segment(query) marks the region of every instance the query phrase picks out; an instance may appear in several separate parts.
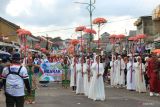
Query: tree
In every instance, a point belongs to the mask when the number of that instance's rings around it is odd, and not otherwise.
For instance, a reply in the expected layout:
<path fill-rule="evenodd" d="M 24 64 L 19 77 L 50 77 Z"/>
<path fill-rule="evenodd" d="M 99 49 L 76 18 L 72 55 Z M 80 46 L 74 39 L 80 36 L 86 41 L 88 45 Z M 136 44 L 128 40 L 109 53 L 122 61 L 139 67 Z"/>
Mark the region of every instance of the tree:
<path fill-rule="evenodd" d="M 54 37 L 56 38 L 52 38 L 51 41 L 54 42 L 59 42 L 64 41 L 60 38 L 62 37 Z"/>

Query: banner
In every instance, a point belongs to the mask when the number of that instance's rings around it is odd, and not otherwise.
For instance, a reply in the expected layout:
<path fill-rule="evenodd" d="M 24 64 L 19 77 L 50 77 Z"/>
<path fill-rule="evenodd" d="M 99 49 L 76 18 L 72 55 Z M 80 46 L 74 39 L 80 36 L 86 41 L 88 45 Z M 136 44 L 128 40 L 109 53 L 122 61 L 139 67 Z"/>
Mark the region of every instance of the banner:
<path fill-rule="evenodd" d="M 62 79 L 62 74 L 63 70 L 60 62 L 51 63 L 47 62 L 45 62 L 41 64 L 40 67 L 40 73 L 39 77 L 40 81 L 61 81 Z"/>

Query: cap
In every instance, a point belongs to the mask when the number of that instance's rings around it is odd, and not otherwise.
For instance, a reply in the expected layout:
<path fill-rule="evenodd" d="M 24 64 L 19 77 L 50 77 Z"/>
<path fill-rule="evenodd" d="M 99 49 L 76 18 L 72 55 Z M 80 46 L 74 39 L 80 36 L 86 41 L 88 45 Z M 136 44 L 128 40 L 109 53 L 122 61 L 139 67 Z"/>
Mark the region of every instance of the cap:
<path fill-rule="evenodd" d="M 20 60 L 20 54 L 18 53 L 14 53 L 12 56 L 12 60 Z"/>

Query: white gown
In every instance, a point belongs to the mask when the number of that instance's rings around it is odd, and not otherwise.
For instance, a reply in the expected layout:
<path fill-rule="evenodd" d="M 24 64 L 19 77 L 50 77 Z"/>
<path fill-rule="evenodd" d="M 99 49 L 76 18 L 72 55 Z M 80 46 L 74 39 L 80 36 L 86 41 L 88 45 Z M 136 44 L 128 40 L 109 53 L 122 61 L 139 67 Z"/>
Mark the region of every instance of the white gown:
<path fill-rule="evenodd" d="M 145 82 L 144 75 L 141 76 L 141 63 L 140 65 L 138 61 L 137 64 L 136 62 L 134 66 L 135 68 L 135 77 L 136 87 L 136 91 L 139 92 L 146 92 L 146 86 Z M 145 71 L 145 67 L 143 63 L 142 64 L 142 71 L 143 75 Z"/>
<path fill-rule="evenodd" d="M 117 66 L 115 62 L 116 61 L 111 61 L 110 64 L 111 69 L 110 74 L 110 82 L 111 86 L 115 86 L 116 84 L 115 85 L 115 81 L 116 67 Z"/>
<path fill-rule="evenodd" d="M 116 69 L 115 80 L 115 84 L 118 85 L 125 85 L 125 75 L 124 74 L 125 64 L 122 58 L 120 62 L 120 60 L 116 60 L 116 66 L 117 64 Z M 120 69 L 121 69 L 121 70 L 120 71 Z"/>
<path fill-rule="evenodd" d="M 82 68 L 81 63 L 80 63 L 76 64 L 77 80 L 76 85 L 77 85 L 76 92 L 76 94 L 84 94 L 84 83 L 82 75 Z"/>
<path fill-rule="evenodd" d="M 95 100 L 100 100 L 104 101 L 105 99 L 105 91 L 103 78 L 104 68 L 102 63 L 99 63 L 99 74 L 100 74 L 102 75 L 98 78 L 97 79 L 98 71 L 98 64 L 97 63 L 93 63 L 91 69 L 91 71 L 93 75 L 93 77 L 92 77 L 90 85 L 88 98 Z"/>
<path fill-rule="evenodd" d="M 87 64 L 85 63 L 83 63 L 83 74 L 84 88 L 84 92 L 85 96 L 88 96 L 88 93 L 89 89 L 88 91 L 89 87 L 88 77 Z"/>
<path fill-rule="evenodd" d="M 76 82 L 74 81 L 76 81 L 75 78 L 75 71 L 76 73 L 74 63 L 74 57 L 71 61 L 70 70 L 71 70 L 70 79 L 70 87 L 75 86 L 76 86 Z"/>
<path fill-rule="evenodd" d="M 130 63 L 127 63 L 127 90 L 135 90 L 135 76 L 134 63 L 132 65 L 132 62 L 128 62 Z"/>

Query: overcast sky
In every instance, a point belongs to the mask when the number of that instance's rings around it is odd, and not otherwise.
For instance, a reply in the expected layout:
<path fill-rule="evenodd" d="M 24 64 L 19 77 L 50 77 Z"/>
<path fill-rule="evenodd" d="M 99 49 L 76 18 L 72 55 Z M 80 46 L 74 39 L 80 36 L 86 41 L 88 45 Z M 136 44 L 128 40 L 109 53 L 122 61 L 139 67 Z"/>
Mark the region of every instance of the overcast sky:
<path fill-rule="evenodd" d="M 26 29 L 31 31 L 35 36 L 48 34 L 49 36 L 54 37 L 60 36 L 64 39 L 69 38 L 75 38 L 77 34 L 73 31 L 76 29 L 67 29 L 69 28 L 73 28 L 80 25 L 89 25 L 89 13 L 86 8 L 87 6 L 88 5 L 84 5 L 73 3 L 77 1 L 82 2 L 88 2 L 89 4 L 89 0 L 0 0 L 0 16 Z M 102 17 L 107 19 L 108 23 L 102 28 L 101 33 L 105 32 L 120 34 L 118 33 L 123 33 L 123 35 L 126 31 L 128 32 L 129 30 L 136 29 L 133 25 L 134 22 L 138 17 L 146 15 L 152 15 L 152 12 L 155 7 L 159 4 L 160 4 L 160 0 L 96 0 L 95 9 L 93 12 L 93 19 L 97 17 Z M 95 25 L 94 29 L 96 30 L 97 28 Z M 64 29 L 66 30 L 61 30 Z"/>

